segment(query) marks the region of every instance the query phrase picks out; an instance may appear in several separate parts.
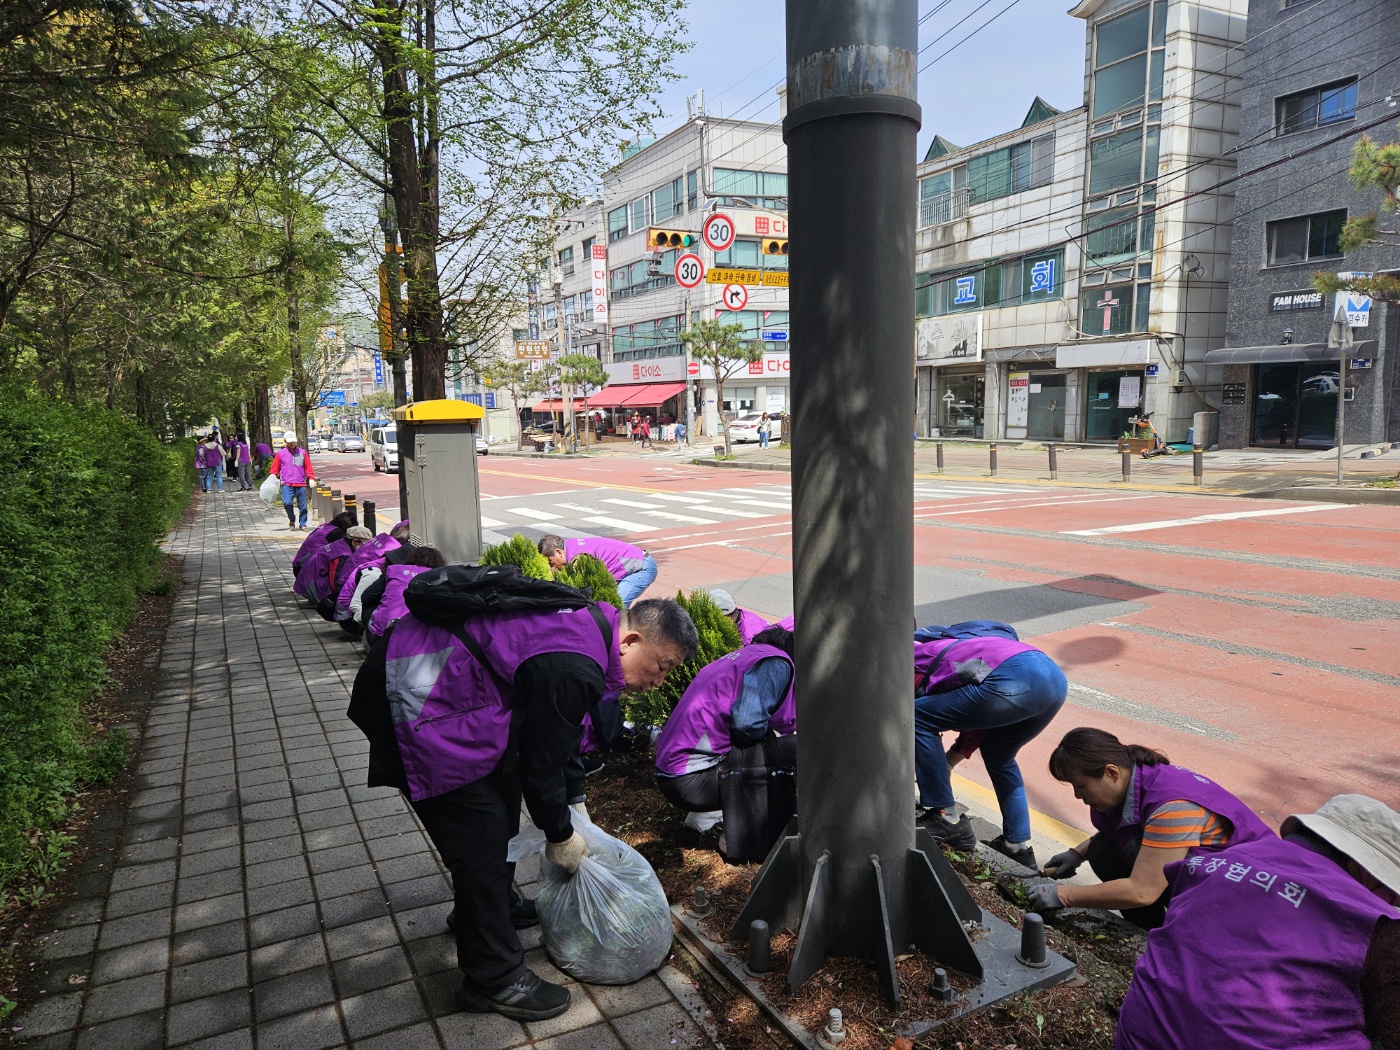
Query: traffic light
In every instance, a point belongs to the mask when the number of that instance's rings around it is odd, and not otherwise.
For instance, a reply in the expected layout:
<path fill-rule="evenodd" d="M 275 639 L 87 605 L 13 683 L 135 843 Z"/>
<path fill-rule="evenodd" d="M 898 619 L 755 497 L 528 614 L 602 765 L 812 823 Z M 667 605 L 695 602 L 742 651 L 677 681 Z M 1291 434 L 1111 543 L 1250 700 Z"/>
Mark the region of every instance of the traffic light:
<path fill-rule="evenodd" d="M 780 255 L 784 256 L 788 255 L 788 241 L 786 238 L 780 239 L 766 238 L 761 241 L 761 250 L 764 255 Z"/>
<path fill-rule="evenodd" d="M 689 248 L 696 244 L 698 239 L 696 234 L 686 231 L 655 228 L 649 228 L 647 232 L 647 244 L 650 249 L 661 250 L 673 248 Z"/>

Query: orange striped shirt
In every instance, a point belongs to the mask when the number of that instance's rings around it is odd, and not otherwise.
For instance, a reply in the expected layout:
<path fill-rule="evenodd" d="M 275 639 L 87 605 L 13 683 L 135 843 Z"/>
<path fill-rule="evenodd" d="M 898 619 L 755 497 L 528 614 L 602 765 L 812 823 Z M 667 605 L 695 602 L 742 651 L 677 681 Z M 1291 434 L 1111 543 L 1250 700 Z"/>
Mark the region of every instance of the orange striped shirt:
<path fill-rule="evenodd" d="M 1172 800 L 1157 807 L 1145 820 L 1142 846 L 1157 848 L 1175 848 L 1205 846 L 1223 847 L 1229 843 L 1230 824 L 1219 815 L 1187 800 Z"/>

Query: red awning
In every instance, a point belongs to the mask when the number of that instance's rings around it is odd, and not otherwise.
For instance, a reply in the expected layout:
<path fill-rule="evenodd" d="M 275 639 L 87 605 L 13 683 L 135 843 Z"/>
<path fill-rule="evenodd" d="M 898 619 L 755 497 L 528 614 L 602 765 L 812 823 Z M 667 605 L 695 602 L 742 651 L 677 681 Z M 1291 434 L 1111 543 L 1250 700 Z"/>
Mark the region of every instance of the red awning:
<path fill-rule="evenodd" d="M 638 386 L 609 386 L 589 398 L 589 408 L 605 409 L 618 407 L 625 403 L 630 396 L 636 392 Z"/>
<path fill-rule="evenodd" d="M 630 395 L 623 404 L 630 407 L 656 407 L 684 391 L 686 387 L 686 382 L 670 382 L 664 383 L 647 384 L 632 388 L 636 391 Z"/>
<path fill-rule="evenodd" d="M 558 413 L 565 410 L 563 398 L 556 398 L 538 402 L 532 406 L 532 411 L 539 413 Z M 584 408 L 584 401 L 576 398 L 573 403 L 575 412 L 582 412 Z"/>

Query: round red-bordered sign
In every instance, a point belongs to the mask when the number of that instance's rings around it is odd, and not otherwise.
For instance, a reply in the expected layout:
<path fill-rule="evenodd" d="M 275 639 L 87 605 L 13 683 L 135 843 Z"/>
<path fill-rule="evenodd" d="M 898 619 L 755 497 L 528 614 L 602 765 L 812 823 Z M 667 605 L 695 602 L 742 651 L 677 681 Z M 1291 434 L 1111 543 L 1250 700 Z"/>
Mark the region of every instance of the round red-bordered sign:
<path fill-rule="evenodd" d="M 723 288 L 722 299 L 725 307 L 732 311 L 744 310 L 748 302 L 749 296 L 746 286 L 738 284 L 728 284 Z"/>
<path fill-rule="evenodd" d="M 701 365 L 697 362 L 690 362 L 687 366 L 687 371 L 688 375 L 693 377 L 700 375 Z"/>
<path fill-rule="evenodd" d="M 716 251 L 723 251 L 729 248 L 734 242 L 736 238 L 736 231 L 734 222 L 728 215 L 717 213 L 705 220 L 702 230 L 702 238 L 707 246 Z"/>
<path fill-rule="evenodd" d="M 674 272 L 676 281 L 684 288 L 691 289 L 697 287 L 704 281 L 705 269 L 703 262 L 699 256 L 693 253 L 687 253 L 680 256 L 676 262 Z"/>

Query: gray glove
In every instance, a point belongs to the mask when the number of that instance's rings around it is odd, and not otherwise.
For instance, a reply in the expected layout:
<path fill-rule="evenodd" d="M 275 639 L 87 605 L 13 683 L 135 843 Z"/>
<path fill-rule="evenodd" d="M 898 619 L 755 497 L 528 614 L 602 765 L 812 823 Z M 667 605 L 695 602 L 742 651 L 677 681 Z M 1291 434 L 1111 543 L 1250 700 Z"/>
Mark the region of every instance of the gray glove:
<path fill-rule="evenodd" d="M 1062 879 L 1071 877 L 1083 862 L 1085 858 L 1072 848 L 1055 855 L 1041 867 L 1044 874 L 1056 879 Z"/>
<path fill-rule="evenodd" d="M 544 850 L 546 859 L 571 874 L 577 872 L 581 859 L 589 852 L 583 837 L 575 830 L 569 839 L 556 843 L 548 842 Z"/>
<path fill-rule="evenodd" d="M 1028 888 L 1029 910 L 1039 912 L 1058 909 L 1064 907 L 1059 894 L 1058 888 L 1052 883 L 1041 883 Z"/>

